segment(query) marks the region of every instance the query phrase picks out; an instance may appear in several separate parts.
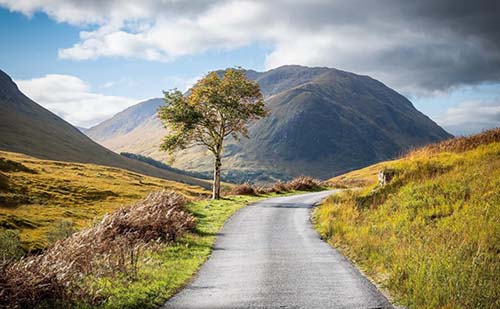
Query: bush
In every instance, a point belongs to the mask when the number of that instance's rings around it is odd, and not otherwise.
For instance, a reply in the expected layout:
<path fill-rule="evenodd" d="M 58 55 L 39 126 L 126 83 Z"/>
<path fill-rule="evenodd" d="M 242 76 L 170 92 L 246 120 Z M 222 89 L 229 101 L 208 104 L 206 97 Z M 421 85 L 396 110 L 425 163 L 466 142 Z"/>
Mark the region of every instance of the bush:
<path fill-rule="evenodd" d="M 149 195 L 143 200 L 131 206 L 122 208 L 107 216 L 96 226 L 82 230 L 65 239 L 58 241 L 41 255 L 27 257 L 20 261 L 4 266 L 0 274 L 0 306 L 15 307 L 32 307 L 38 304 L 43 300 L 60 300 L 67 303 L 84 301 L 92 305 L 96 305 L 103 301 L 98 290 L 92 290 L 81 283 L 84 278 L 89 275 L 95 278 L 106 276 L 112 276 L 119 272 L 128 274 L 133 281 L 137 268 L 137 263 L 141 250 L 150 243 L 161 240 L 166 241 L 174 241 L 196 225 L 196 219 L 184 209 L 185 202 L 183 197 L 172 192 L 156 192 Z"/>
<path fill-rule="evenodd" d="M 286 187 L 288 190 L 307 191 L 317 190 L 321 188 L 322 185 L 320 181 L 307 176 L 300 176 L 286 183 Z"/>
<path fill-rule="evenodd" d="M 10 186 L 9 183 L 9 178 L 4 174 L 0 172 L 0 191 L 9 191 Z"/>
<path fill-rule="evenodd" d="M 4 264 L 14 260 L 19 259 L 23 256 L 24 252 L 21 246 L 21 242 L 19 232 L 15 230 L 5 230 L 0 232 L 0 264 Z"/>
<path fill-rule="evenodd" d="M 326 185 L 322 181 L 306 176 L 300 176 L 290 181 L 285 183 L 281 181 L 278 181 L 271 185 L 266 186 L 254 187 L 250 183 L 245 183 L 236 186 L 231 189 L 230 194 L 237 195 L 254 195 L 261 194 L 278 193 L 283 193 L 293 191 L 312 191 L 319 190 Z"/>
<path fill-rule="evenodd" d="M 278 181 L 274 183 L 274 184 L 271 188 L 272 192 L 279 193 L 283 193 L 289 191 L 288 187 L 287 187 L 286 183 L 285 183 L 281 181 Z"/>
<path fill-rule="evenodd" d="M 0 158 L 0 171 L 7 172 L 23 172 L 35 174 L 38 172 L 34 170 L 27 167 L 21 163 L 4 158 Z"/>
<path fill-rule="evenodd" d="M 72 221 L 68 220 L 60 220 L 56 226 L 51 230 L 47 233 L 47 240 L 51 243 L 55 243 L 56 241 L 64 239 L 70 236 L 76 232 L 76 230 Z"/>
<path fill-rule="evenodd" d="M 253 188 L 251 184 L 247 183 L 243 183 L 232 188 L 231 193 L 231 194 L 236 195 L 255 195 L 257 194 L 255 189 Z"/>

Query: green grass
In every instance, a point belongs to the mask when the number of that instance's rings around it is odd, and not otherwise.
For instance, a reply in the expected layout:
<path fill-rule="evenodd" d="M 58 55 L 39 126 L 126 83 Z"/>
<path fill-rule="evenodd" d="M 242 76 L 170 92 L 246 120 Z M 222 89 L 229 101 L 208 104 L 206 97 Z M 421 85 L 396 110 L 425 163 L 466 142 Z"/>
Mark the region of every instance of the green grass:
<path fill-rule="evenodd" d="M 414 308 L 500 308 L 500 143 L 494 142 L 464 151 L 437 151 L 425 148 L 398 160 L 384 163 L 333 180 L 356 184 L 363 179 L 368 186 L 361 190 L 348 191 L 331 197 L 314 212 L 315 225 L 322 237 L 361 267 L 365 273 L 388 290 L 398 303 Z M 396 177 L 385 187 L 377 188 L 372 177 L 383 167 L 394 169 Z"/>
<path fill-rule="evenodd" d="M 236 211 L 246 205 L 261 199 L 277 196 L 275 193 L 270 195 L 250 196 L 231 196 L 217 201 L 207 200 L 192 202 L 187 205 L 188 210 L 197 217 L 198 221 L 196 230 L 175 243 L 162 246 L 161 248 L 153 251 L 146 251 L 143 255 L 136 280 L 130 280 L 125 277 L 106 278 L 95 283 L 96 288 L 103 289 L 103 295 L 108 298 L 102 307 L 111 308 L 156 308 L 162 304 L 189 281 L 202 264 L 210 255 L 217 234 L 227 219 Z"/>
<path fill-rule="evenodd" d="M 0 206 L 0 234 L 6 236 L 13 230 L 20 236 L 24 248 L 43 250 L 49 243 L 51 238 L 58 239 L 70 233 L 74 228 L 79 229 L 89 226 L 101 219 L 105 214 L 137 201 L 150 192 L 164 189 L 173 190 L 188 197 L 187 210 L 197 218 L 196 229 L 175 242 L 150 244 L 141 250 L 137 273 L 114 273 L 113 276 L 86 277 L 79 283 L 93 289 L 99 289 L 99 293 L 89 293 L 104 301 L 101 306 L 108 308 L 155 308 L 162 304 L 189 281 L 210 254 L 217 234 L 227 219 L 241 207 L 258 200 L 279 195 L 275 193 L 252 196 L 243 196 L 233 195 L 217 201 L 198 199 L 202 196 L 207 196 L 207 191 L 202 188 L 145 176 L 120 169 L 95 165 L 42 160 L 14 153 L 0 152 L 0 179 L 3 183 L 0 187 L 0 200 L 5 201 Z M 78 305 L 82 307 L 91 307 L 87 301 L 94 304 L 100 301 L 82 299 Z M 302 193 L 299 191 L 292 191 L 278 196 Z M 59 300 L 46 300 L 55 305 Z M 8 248 L 9 243 L 4 240 L 3 247 Z M 17 250 L 17 246 L 11 247 Z"/>
<path fill-rule="evenodd" d="M 23 247 L 26 251 L 44 249 L 48 243 L 47 236 L 63 221 L 71 221 L 77 229 L 86 227 L 113 210 L 140 200 L 152 191 L 164 190 L 172 190 L 191 198 L 205 196 L 210 193 L 203 188 L 147 176 L 116 168 L 96 165 L 43 160 L 20 154 L 0 151 L 0 231 L 10 229 L 19 231 Z"/>

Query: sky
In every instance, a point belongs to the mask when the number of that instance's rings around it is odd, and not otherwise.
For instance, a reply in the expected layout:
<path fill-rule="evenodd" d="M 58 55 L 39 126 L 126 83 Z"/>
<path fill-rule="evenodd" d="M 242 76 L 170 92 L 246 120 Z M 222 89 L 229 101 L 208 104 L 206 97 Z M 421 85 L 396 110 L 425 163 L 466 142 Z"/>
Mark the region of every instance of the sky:
<path fill-rule="evenodd" d="M 90 127 L 108 118 L 127 107 L 149 98 L 162 97 L 162 91 L 177 88 L 185 90 L 209 71 L 235 66 L 262 71 L 288 64 L 331 67 L 373 77 L 408 97 L 416 107 L 450 132 L 457 135 L 470 134 L 500 125 L 500 1 L 481 1 L 439 0 L 405 1 L 387 0 L 369 1 L 311 0 L 263 1 L 101 0 L 0 0 L 0 68 L 12 77 L 22 91 L 35 101 L 77 126 Z"/>

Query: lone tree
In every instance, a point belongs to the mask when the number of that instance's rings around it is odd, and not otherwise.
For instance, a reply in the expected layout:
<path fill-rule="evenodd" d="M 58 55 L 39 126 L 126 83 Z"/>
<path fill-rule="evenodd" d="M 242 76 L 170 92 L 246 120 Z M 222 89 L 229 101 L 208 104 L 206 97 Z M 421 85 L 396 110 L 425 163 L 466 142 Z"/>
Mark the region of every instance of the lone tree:
<path fill-rule="evenodd" d="M 175 150 L 188 148 L 197 145 L 202 145 L 208 148 L 214 156 L 213 200 L 220 198 L 220 191 L 221 159 L 225 138 L 231 135 L 238 141 L 240 135 L 248 138 L 248 130 L 246 126 L 249 121 L 266 116 L 262 93 L 257 83 L 248 79 L 242 69 L 227 69 L 222 78 L 215 72 L 211 72 L 193 86 L 189 95 L 185 96 L 178 90 L 164 92 L 165 105 L 160 108 L 158 115 L 164 127 L 170 131 L 159 148 L 168 152 L 171 156 Z"/>

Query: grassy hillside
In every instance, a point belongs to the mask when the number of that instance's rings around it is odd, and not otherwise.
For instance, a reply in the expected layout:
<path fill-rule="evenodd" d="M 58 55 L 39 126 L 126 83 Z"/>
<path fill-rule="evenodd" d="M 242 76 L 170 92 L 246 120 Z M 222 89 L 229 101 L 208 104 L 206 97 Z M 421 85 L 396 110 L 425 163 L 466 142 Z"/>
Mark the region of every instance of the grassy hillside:
<path fill-rule="evenodd" d="M 210 188 L 210 183 L 199 179 L 156 168 L 147 164 L 123 157 L 99 145 L 86 136 L 76 128 L 59 117 L 36 103 L 23 94 L 9 76 L 0 70 L 0 150 L 26 154 L 45 159 L 72 162 L 89 163 L 122 168 L 142 174 Z"/>
<path fill-rule="evenodd" d="M 77 229 L 88 226 L 105 214 L 117 208 L 141 199 L 149 192 L 164 189 L 170 189 L 190 197 L 197 197 L 208 193 L 204 188 L 146 176 L 117 168 L 95 165 L 43 160 L 20 154 L 7 152 L 0 152 L 0 229 L 12 229 L 19 230 L 25 249 L 29 250 L 43 248 L 47 243 L 47 236 L 63 222 L 68 222 Z"/>
<path fill-rule="evenodd" d="M 418 149 L 397 160 L 376 165 L 332 179 L 332 183 L 341 187 L 364 187 L 360 190 L 348 191 L 330 198 L 315 211 L 314 220 L 321 235 L 361 267 L 367 274 L 387 288 L 401 304 L 417 308 L 498 308 L 500 304 L 500 189 L 500 128 L 474 136 L 449 140 L 441 143 Z M 375 174 L 381 169 L 394 171 L 394 177 L 385 187 L 377 187 Z"/>
<path fill-rule="evenodd" d="M 157 308 L 189 281 L 203 262 L 209 257 L 217 234 L 227 218 L 240 208 L 251 202 L 281 194 L 295 194 L 297 189 L 317 189 L 317 182 L 308 178 L 301 178 L 286 184 L 279 183 L 258 195 L 253 191 L 243 190 L 241 194 L 251 195 L 232 195 L 216 201 L 197 198 L 208 193 L 204 189 L 145 176 L 114 168 L 93 165 L 41 160 L 14 153 L 0 152 L 0 261 L 0 280 L 4 293 L 0 293 L 0 307 L 95 307 L 118 308 Z M 19 243 L 12 234 L 11 229 L 20 231 L 25 249 L 48 248 L 19 261 Z M 150 191 L 158 191 L 165 188 L 176 192 L 154 192 L 142 201 L 136 202 Z M 46 246 L 48 239 L 57 232 L 59 241 Z M 85 228 L 74 234 L 62 222 L 71 222 L 71 229 Z"/>

